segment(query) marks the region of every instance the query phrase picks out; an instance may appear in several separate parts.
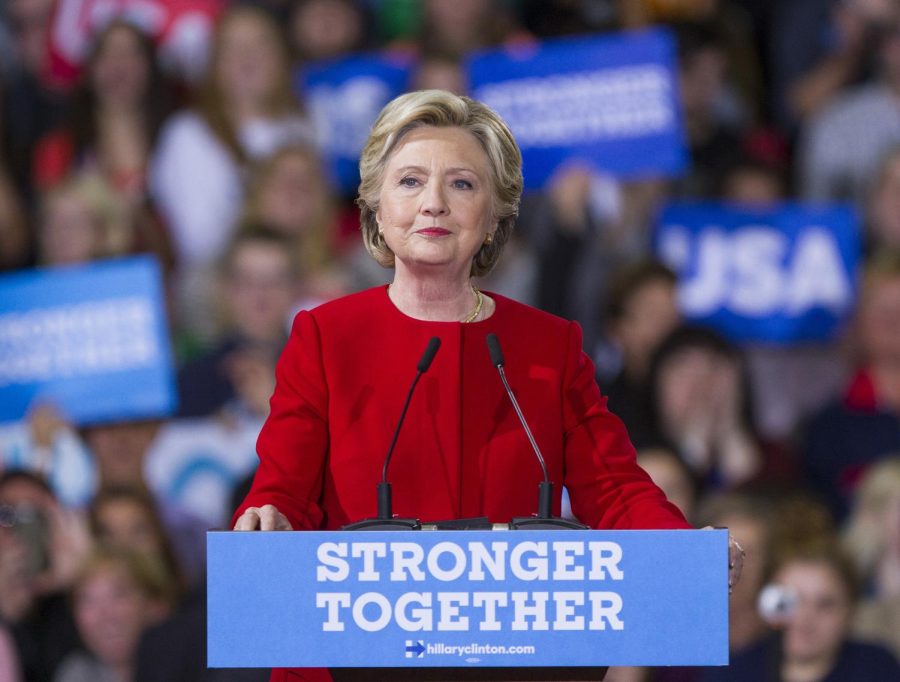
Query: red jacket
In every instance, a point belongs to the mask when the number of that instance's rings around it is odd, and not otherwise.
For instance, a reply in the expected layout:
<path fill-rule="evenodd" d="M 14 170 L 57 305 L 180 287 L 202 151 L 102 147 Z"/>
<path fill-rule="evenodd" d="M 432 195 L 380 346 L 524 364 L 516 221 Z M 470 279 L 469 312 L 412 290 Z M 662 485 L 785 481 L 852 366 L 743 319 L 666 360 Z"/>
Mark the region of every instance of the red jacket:
<path fill-rule="evenodd" d="M 431 336 L 441 337 L 441 347 L 415 392 L 389 468 L 396 514 L 426 521 L 487 515 L 494 523 L 535 513 L 541 470 L 490 361 L 485 335 L 496 332 L 504 350 L 507 375 L 542 451 L 555 487 L 554 511 L 559 512 L 561 483 L 569 488 L 574 513 L 592 528 L 689 528 L 682 515 L 635 464 L 635 454 L 620 420 L 608 412 L 594 378 L 594 367 L 582 350 L 579 326 L 495 294 L 496 312 L 487 320 L 471 324 L 418 321 L 396 310 L 382 286 L 299 313 L 276 370 L 277 382 L 269 417 L 257 441 L 260 463 L 251 491 L 235 517 L 246 507 L 271 503 L 286 515 L 295 529 L 332 529 L 376 514 L 376 483 L 380 480 L 382 463 L 419 359 Z"/>

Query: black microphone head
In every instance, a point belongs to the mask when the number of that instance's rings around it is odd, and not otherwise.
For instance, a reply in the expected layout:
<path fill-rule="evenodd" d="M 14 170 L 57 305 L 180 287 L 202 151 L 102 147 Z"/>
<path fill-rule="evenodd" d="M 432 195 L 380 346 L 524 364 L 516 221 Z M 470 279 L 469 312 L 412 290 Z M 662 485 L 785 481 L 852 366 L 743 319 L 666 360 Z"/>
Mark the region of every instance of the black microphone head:
<path fill-rule="evenodd" d="M 417 366 L 418 372 L 423 373 L 427 371 L 435 356 L 440 346 L 441 342 L 440 338 L 436 337 L 432 337 L 429 341 L 427 346 Z"/>
<path fill-rule="evenodd" d="M 504 366 L 504 359 L 498 338 L 493 332 L 487 335 L 486 340 L 490 353 L 492 364 L 496 367 L 500 367 Z"/>

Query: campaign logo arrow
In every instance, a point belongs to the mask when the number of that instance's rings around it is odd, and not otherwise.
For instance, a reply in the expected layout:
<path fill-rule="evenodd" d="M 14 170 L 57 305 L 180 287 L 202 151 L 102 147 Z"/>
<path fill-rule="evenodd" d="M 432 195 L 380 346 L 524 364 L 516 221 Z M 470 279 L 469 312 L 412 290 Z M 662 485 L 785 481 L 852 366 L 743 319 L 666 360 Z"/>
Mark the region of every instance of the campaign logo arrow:
<path fill-rule="evenodd" d="M 405 658 L 411 658 L 416 657 L 420 658 L 424 656 L 425 648 L 423 641 L 419 640 L 414 641 L 412 640 L 406 640 L 405 647 Z"/>

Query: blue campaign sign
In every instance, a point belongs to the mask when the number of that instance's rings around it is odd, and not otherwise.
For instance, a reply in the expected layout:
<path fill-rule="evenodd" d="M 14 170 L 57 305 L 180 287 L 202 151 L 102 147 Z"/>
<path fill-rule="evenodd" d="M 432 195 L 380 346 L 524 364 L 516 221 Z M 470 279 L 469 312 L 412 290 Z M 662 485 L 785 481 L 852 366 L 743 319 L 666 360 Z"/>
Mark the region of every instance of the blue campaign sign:
<path fill-rule="evenodd" d="M 136 257 L 78 266 L 36 269 L 0 277 L 0 421 L 20 420 L 35 401 L 47 401 L 57 406 L 66 418 L 77 424 L 156 417 L 172 413 L 176 399 L 160 272 L 157 262 L 149 257 Z"/>
<path fill-rule="evenodd" d="M 654 665 L 726 665 L 728 661 L 727 530 L 707 531 L 490 531 L 211 533 L 207 535 L 208 595 L 208 660 L 210 667 L 458 667 Z"/>
<path fill-rule="evenodd" d="M 343 193 L 355 194 L 359 181 L 358 164 L 360 155 L 372 125 L 385 104 L 406 90 L 410 73 L 409 66 L 394 59 L 376 55 L 354 55 L 342 59 L 310 65 L 298 74 L 296 84 L 303 96 L 310 114 L 316 134 L 336 185 Z"/>
<path fill-rule="evenodd" d="M 561 164 L 575 160 L 588 163 L 600 170 L 625 178 L 679 174 L 687 160 L 676 88 L 674 39 L 668 31 L 658 29 L 597 37 L 546 41 L 533 46 L 502 49 L 477 55 L 469 62 L 468 75 L 473 97 L 493 108 L 506 120 L 522 150 L 526 188 L 540 188 Z"/>
<path fill-rule="evenodd" d="M 683 312 L 688 319 L 715 327 L 735 341 L 786 343 L 827 340 L 837 333 L 852 310 L 856 295 L 856 273 L 860 255 L 859 223 L 852 207 L 844 205 L 819 206 L 788 203 L 766 209 L 753 209 L 716 203 L 672 204 L 662 212 L 655 236 L 656 253 L 679 275 L 679 297 Z"/>

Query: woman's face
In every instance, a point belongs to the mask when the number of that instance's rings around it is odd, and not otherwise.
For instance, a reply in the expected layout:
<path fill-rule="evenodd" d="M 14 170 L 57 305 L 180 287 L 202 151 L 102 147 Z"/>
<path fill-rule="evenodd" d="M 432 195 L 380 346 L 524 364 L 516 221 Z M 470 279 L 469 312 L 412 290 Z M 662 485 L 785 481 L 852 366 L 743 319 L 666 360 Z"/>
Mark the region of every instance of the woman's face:
<path fill-rule="evenodd" d="M 832 567 L 822 562 L 806 561 L 796 561 L 787 564 L 778 571 L 773 582 L 792 589 L 797 597 L 796 606 L 786 625 L 784 633 L 784 655 L 790 661 L 812 663 L 830 658 L 836 654 L 847 633 L 851 612 L 851 601 L 845 585 Z"/>
<path fill-rule="evenodd" d="M 324 202 L 326 189 L 321 180 L 322 174 L 313 159 L 298 153 L 284 154 L 275 164 L 260 191 L 259 208 L 262 220 L 289 235 L 295 236 L 310 226 L 317 217 L 317 212 Z"/>
<path fill-rule="evenodd" d="M 134 657 L 139 638 L 145 624 L 145 615 L 148 605 L 147 600 L 125 568 L 115 563 L 110 563 L 99 568 L 76 589 L 74 614 L 80 635 L 88 649 L 103 662 L 112 665 L 128 664 Z"/>
<path fill-rule="evenodd" d="M 361 14 L 343 0 L 314 0 L 302 4 L 293 15 L 290 26 L 292 43 L 295 48 L 309 60 L 331 59 L 352 51 L 360 43 L 363 31 Z"/>
<path fill-rule="evenodd" d="M 723 399 L 731 398 L 728 394 L 738 390 L 737 369 L 728 359 L 703 347 L 692 346 L 680 349 L 665 360 L 659 371 L 657 382 L 657 397 L 660 415 L 668 435 L 679 438 L 696 426 L 694 421 L 711 412 Z"/>
<path fill-rule="evenodd" d="M 487 156 L 474 136 L 461 128 L 427 126 L 412 130 L 403 138 L 386 164 L 376 216 L 379 228 L 396 258 L 396 267 L 410 270 L 444 268 L 451 272 L 469 272 L 472 260 L 483 243 L 488 232 L 497 228 L 492 213 L 492 193 L 490 163 Z"/>
<path fill-rule="evenodd" d="M 238 13 L 227 20 L 220 33 L 218 61 L 214 68 L 217 81 L 227 100 L 231 102 L 251 103 L 258 106 L 264 103 L 276 87 L 283 61 L 277 45 L 278 38 L 264 20 L 250 13 Z"/>
<path fill-rule="evenodd" d="M 296 298 L 296 281 L 292 274 L 289 256 L 275 245 L 261 242 L 246 242 L 236 249 L 226 278 L 226 290 L 229 315 L 243 335 L 252 339 L 269 340 L 281 338 L 285 332 L 291 308 Z"/>
<path fill-rule="evenodd" d="M 94 62 L 90 76 L 92 86 L 101 104 L 109 104 L 125 106 L 139 106 L 146 91 L 149 75 L 149 65 L 137 35 L 131 29 L 121 26 L 112 29 L 105 35 Z"/>
<path fill-rule="evenodd" d="M 645 369 L 653 353 L 663 338 L 678 325 L 680 318 L 674 283 L 661 279 L 647 282 L 634 292 L 626 303 L 624 314 L 615 326 L 614 332 L 623 349 L 628 369 L 640 373 Z"/>
<path fill-rule="evenodd" d="M 160 539 L 147 509 L 137 501 L 124 498 L 107 500 L 96 512 L 98 527 L 98 540 L 110 546 L 132 550 L 146 557 L 158 557 L 162 551 Z"/>
<path fill-rule="evenodd" d="M 900 277 L 894 276 L 875 278 L 864 290 L 858 309 L 858 332 L 860 348 L 866 362 L 873 363 L 900 363 Z"/>

